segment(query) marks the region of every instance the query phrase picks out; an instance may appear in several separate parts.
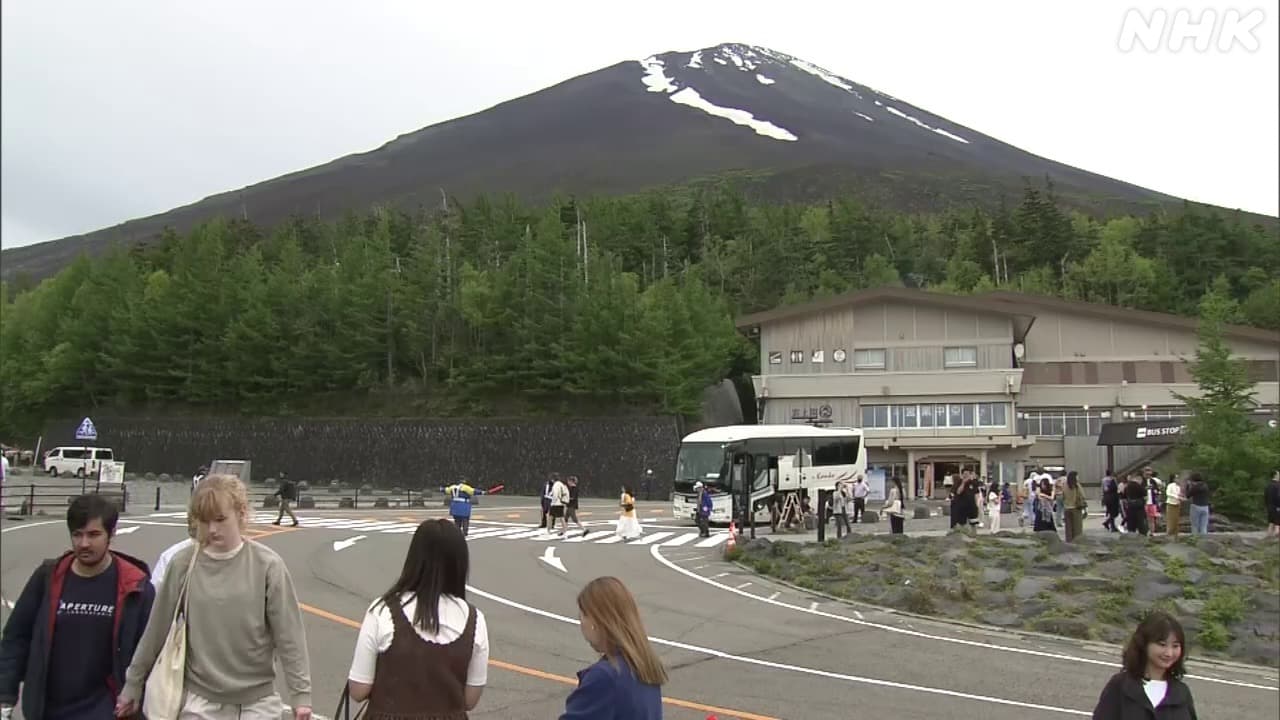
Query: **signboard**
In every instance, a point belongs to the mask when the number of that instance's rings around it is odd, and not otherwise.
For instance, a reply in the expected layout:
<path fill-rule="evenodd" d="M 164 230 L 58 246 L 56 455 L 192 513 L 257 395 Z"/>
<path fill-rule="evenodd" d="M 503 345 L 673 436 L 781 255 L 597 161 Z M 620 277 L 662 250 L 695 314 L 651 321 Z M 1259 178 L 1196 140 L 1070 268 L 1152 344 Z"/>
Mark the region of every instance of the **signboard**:
<path fill-rule="evenodd" d="M 868 468 L 866 475 L 866 480 L 868 487 L 868 494 L 867 498 L 868 502 L 873 501 L 884 501 L 886 498 L 886 470 L 883 468 Z"/>
<path fill-rule="evenodd" d="M 98 479 L 100 484 L 120 484 L 124 482 L 125 472 L 125 463 L 121 462 L 107 461 L 101 461 L 99 468 L 99 475 Z"/>
<path fill-rule="evenodd" d="M 1106 423 L 1102 425 L 1097 442 L 1097 446 L 1161 446 L 1176 445 L 1187 430 L 1187 422 L 1189 418 L 1170 418 Z M 1254 413 L 1249 416 L 1252 421 L 1274 428 L 1275 418 L 1266 414 Z"/>
<path fill-rule="evenodd" d="M 93 441 L 97 440 L 98 434 L 95 426 L 89 417 L 85 417 L 77 428 L 75 436 L 76 440 L 82 440 Z"/>

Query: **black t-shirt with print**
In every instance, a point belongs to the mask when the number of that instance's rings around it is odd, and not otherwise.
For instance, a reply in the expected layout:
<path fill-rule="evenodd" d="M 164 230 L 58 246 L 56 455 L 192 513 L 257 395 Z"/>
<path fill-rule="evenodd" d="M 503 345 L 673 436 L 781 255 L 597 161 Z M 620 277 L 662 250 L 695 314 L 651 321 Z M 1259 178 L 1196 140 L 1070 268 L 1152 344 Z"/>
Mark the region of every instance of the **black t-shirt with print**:
<path fill-rule="evenodd" d="M 114 701 L 107 681 L 113 671 L 113 627 L 117 594 L 117 567 L 114 560 L 109 568 L 95 577 L 84 578 L 69 570 L 65 577 L 55 622 L 47 685 L 46 717 L 52 720 L 79 718 L 109 718 L 113 713 Z"/>

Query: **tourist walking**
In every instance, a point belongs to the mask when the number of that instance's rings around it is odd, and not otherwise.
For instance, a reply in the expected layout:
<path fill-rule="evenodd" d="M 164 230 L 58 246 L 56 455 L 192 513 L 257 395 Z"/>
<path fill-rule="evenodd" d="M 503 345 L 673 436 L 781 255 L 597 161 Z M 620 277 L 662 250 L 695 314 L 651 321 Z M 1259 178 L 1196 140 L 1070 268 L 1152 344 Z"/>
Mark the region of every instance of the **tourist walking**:
<path fill-rule="evenodd" d="M 146 629 L 126 673 L 126 681 L 116 705 L 116 717 L 129 717 L 143 710 L 149 716 L 181 716 L 182 720 L 279 720 L 284 702 L 275 690 L 275 659 L 279 658 L 295 720 L 310 720 L 312 700 L 309 658 L 302 615 L 290 573 L 281 557 L 268 546 L 242 537 L 248 523 L 249 503 L 246 487 L 238 477 L 216 473 L 202 480 L 191 500 L 190 512 L 197 524 L 197 544 L 177 553 L 165 573 Z M 172 678 L 155 662 L 168 645 L 175 622 L 186 624 L 185 662 L 179 678 Z M 157 683 L 181 687 L 178 707 L 151 708 L 165 694 L 154 692 L 147 681 L 158 672 Z M 140 707 L 146 689 L 146 707 Z"/>
<path fill-rule="evenodd" d="M 1001 489 L 998 483 L 993 482 L 990 486 L 987 495 L 987 512 L 990 522 L 990 530 L 992 534 L 1001 532 L 1002 504 Z"/>
<path fill-rule="evenodd" d="M 1270 482 L 1264 492 L 1264 502 L 1266 515 L 1268 519 L 1268 537 L 1280 537 L 1280 470 L 1276 470 L 1273 474 Z"/>
<path fill-rule="evenodd" d="M 1126 532 L 1147 535 L 1149 531 L 1148 516 L 1145 510 L 1147 494 L 1142 481 L 1136 475 L 1130 475 L 1124 487 L 1124 525 Z"/>
<path fill-rule="evenodd" d="M 1120 513 L 1120 493 L 1119 484 L 1112 471 L 1109 467 L 1102 480 L 1102 503 L 1105 514 L 1103 528 L 1111 532 L 1118 532 L 1119 529 L 1116 524 L 1116 520 Z"/>
<path fill-rule="evenodd" d="M 550 521 L 548 527 L 548 533 L 555 532 L 557 524 L 560 528 L 559 533 L 563 537 L 567 531 L 567 508 L 571 495 L 567 485 L 558 477 L 552 485 L 551 494 L 551 502 L 549 510 Z"/>
<path fill-rule="evenodd" d="M 1053 481 L 1047 476 L 1041 478 L 1033 501 L 1034 505 L 1034 518 L 1033 531 L 1038 532 L 1050 531 L 1056 533 L 1055 501 L 1056 501 Z"/>
<path fill-rule="evenodd" d="M 39 564 L 16 599 L 0 640 L 0 710 L 7 718 L 21 695 L 22 716 L 30 720 L 77 720 L 81 718 L 111 718 L 117 701 L 116 692 L 125 682 L 124 669 L 128 667 L 142 638 L 155 597 L 146 562 L 110 548 L 119 516 L 115 505 L 96 493 L 73 498 L 65 514 L 72 549 Z"/>
<path fill-rule="evenodd" d="M 856 524 L 861 522 L 865 511 L 866 500 L 869 494 L 869 486 L 864 476 L 860 474 L 855 479 L 852 490 L 853 504 L 852 523 Z"/>
<path fill-rule="evenodd" d="M 465 599 L 469 567 L 469 549 L 459 529 L 443 519 L 430 519 L 421 523 L 413 536 L 398 579 L 366 611 L 356 643 L 347 686 L 351 702 L 369 701 L 363 717 L 369 720 L 420 718 L 462 719 L 478 704 L 487 681 L 489 642 L 485 615 Z"/>
<path fill-rule="evenodd" d="M 1190 505 L 1191 534 L 1203 535 L 1208 533 L 1210 520 L 1210 488 L 1200 472 L 1192 472 L 1189 476 L 1186 492 Z"/>
<path fill-rule="evenodd" d="M 615 534 L 625 540 L 632 540 L 641 537 L 643 530 L 636 516 L 635 501 L 629 486 L 624 486 L 620 498 L 620 511 Z"/>
<path fill-rule="evenodd" d="M 1064 513 L 1065 542 L 1072 542 L 1083 533 L 1083 517 L 1087 506 L 1087 502 L 1084 491 L 1079 483 L 1077 470 L 1068 472 L 1062 498 Z"/>
<path fill-rule="evenodd" d="M 905 495 L 901 478 L 894 475 L 883 512 L 889 519 L 892 534 L 903 534 L 905 517 Z"/>
<path fill-rule="evenodd" d="M 851 493 L 847 481 L 838 481 L 832 497 L 832 514 L 835 520 L 837 539 L 841 538 L 846 534 L 851 534 L 851 527 L 849 521 L 849 508 L 852 503 Z"/>
<path fill-rule="evenodd" d="M 298 519 L 290 506 L 298 499 L 298 491 L 297 484 L 287 478 L 286 473 L 280 472 L 280 484 L 274 496 L 279 498 L 279 511 L 277 519 L 272 523 L 277 526 L 281 525 L 284 515 L 288 514 L 292 521 L 293 528 L 298 526 Z"/>
<path fill-rule="evenodd" d="M 1166 485 L 1165 489 L 1166 511 L 1166 531 L 1168 536 L 1176 538 L 1180 531 L 1181 513 L 1181 508 L 1183 500 L 1183 492 L 1179 477 L 1175 474 Z"/>
<path fill-rule="evenodd" d="M 158 588 L 162 582 L 168 567 L 175 555 L 186 547 L 190 547 L 196 542 L 197 532 L 196 523 L 188 512 L 187 521 L 188 537 L 172 545 L 162 552 L 152 570 L 151 582 Z"/>
<path fill-rule="evenodd" d="M 1189 687 L 1184 683 L 1186 638 L 1183 628 L 1176 619 L 1164 611 L 1152 610 L 1138 626 L 1123 650 L 1121 671 L 1112 676 L 1101 692 L 1092 715 L 1093 720 L 1197 720 L 1194 700 Z"/>
<path fill-rule="evenodd" d="M 621 581 L 613 577 L 599 577 L 587 584 L 577 597 L 581 632 L 591 648 L 601 656 L 599 661 L 578 673 L 578 685 L 568 698 L 560 720 L 598 720 L 602 718 L 617 720 L 659 720 L 663 717 L 661 688 L 668 680 L 667 672 L 649 641 L 634 598 Z"/>
<path fill-rule="evenodd" d="M 587 535 L 588 531 L 580 520 L 578 516 L 580 497 L 579 480 L 577 476 L 571 475 L 568 479 L 567 483 L 569 494 L 569 499 L 566 506 L 565 523 L 566 530 L 570 520 L 582 531 L 583 538 Z"/>
<path fill-rule="evenodd" d="M 552 489 L 555 483 L 559 481 L 559 474 L 553 471 L 543 485 L 541 497 L 541 517 L 540 528 L 547 528 L 551 504 Z"/>

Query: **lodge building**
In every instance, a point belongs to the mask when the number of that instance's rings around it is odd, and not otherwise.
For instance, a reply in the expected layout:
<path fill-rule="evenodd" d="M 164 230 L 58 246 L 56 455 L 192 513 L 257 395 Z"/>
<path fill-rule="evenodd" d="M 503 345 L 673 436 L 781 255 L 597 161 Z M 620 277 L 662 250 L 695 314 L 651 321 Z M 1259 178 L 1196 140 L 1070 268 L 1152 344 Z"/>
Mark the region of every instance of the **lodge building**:
<path fill-rule="evenodd" d="M 944 477 L 970 467 L 986 477 L 1014 483 L 1031 466 L 1077 469 L 1086 483 L 1097 483 L 1108 462 L 1107 449 L 1097 443 L 1103 424 L 1185 417 L 1190 413 L 1177 396 L 1195 396 L 1199 391 L 1189 371 L 1197 347 L 1196 318 L 1002 291 L 972 296 L 956 296 L 903 288 L 886 287 L 859 291 L 739 317 L 737 327 L 760 342 L 761 374 L 753 378 L 760 423 L 815 423 L 864 428 L 869 467 L 902 476 L 916 496 L 941 494 Z M 1230 325 L 1224 334 L 1235 355 L 1246 360 L 1262 415 L 1275 418 L 1280 409 L 1280 332 Z M 1110 459 L 1118 472 L 1158 458 L 1169 446 L 1116 446 Z"/>

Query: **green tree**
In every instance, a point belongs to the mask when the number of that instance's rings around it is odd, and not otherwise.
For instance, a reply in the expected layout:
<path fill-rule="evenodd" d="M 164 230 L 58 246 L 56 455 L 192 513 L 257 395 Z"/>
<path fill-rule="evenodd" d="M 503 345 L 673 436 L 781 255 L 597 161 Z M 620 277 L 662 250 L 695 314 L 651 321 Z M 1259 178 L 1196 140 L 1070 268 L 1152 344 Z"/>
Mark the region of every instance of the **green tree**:
<path fill-rule="evenodd" d="M 1244 361 L 1234 356 L 1223 335 L 1223 328 L 1236 313 L 1236 303 L 1229 298 L 1226 278 L 1219 275 L 1202 301 L 1198 334 L 1199 343 L 1191 371 L 1200 389 L 1199 397 L 1177 395 L 1192 412 L 1180 446 L 1180 458 L 1186 466 L 1204 473 L 1213 491 L 1215 511 L 1232 519 L 1260 520 L 1264 511 L 1260 500 L 1268 472 L 1280 461 L 1280 430 L 1266 429 L 1248 417 L 1257 407 L 1253 387 Z"/>

